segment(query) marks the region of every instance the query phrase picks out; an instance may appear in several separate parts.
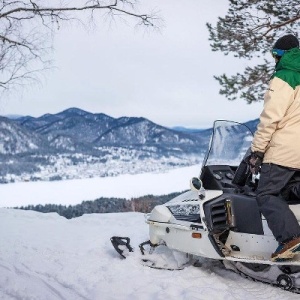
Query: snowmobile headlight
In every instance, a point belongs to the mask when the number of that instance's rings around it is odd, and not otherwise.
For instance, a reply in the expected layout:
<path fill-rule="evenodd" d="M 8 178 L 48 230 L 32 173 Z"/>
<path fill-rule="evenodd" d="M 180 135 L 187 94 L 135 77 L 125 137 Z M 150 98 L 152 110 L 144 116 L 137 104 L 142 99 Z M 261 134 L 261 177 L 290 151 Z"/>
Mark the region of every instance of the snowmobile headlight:
<path fill-rule="evenodd" d="M 180 216 L 186 216 L 200 214 L 200 208 L 199 204 L 187 204 L 183 205 L 178 205 L 168 206 L 169 209 L 173 215 Z"/>

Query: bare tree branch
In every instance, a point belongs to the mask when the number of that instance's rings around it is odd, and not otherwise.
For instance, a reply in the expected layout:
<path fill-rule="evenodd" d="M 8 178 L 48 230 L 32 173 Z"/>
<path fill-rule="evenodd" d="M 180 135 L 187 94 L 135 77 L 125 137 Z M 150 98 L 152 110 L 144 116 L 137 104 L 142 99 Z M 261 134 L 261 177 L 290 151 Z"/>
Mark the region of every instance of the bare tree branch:
<path fill-rule="evenodd" d="M 132 18 L 137 21 L 139 25 L 146 27 L 156 28 L 160 20 L 156 15 L 148 14 L 140 14 L 136 12 L 136 1 L 132 0 L 106 0 L 102 1 L 96 0 L 74 0 L 70 1 L 71 5 L 62 3 L 56 0 L 24 0 L 20 1 L 0 0 L 0 89 L 10 89 L 11 86 L 21 84 L 28 81 L 34 79 L 34 75 L 43 69 L 47 69 L 50 61 L 49 56 L 51 48 L 51 38 L 62 23 L 69 23 L 75 20 L 84 24 L 88 13 L 91 20 L 103 19 L 103 13 L 108 12 L 111 18 L 120 17 Z M 101 14 L 96 16 L 97 11 Z M 33 65 L 40 65 L 34 68 Z"/>

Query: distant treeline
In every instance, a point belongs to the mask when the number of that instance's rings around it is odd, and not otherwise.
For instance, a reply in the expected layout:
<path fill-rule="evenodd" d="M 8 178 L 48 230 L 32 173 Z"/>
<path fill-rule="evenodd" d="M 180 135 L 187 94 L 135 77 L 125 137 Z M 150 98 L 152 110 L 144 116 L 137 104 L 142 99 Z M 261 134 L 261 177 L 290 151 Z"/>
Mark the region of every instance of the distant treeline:
<path fill-rule="evenodd" d="M 69 205 L 69 206 L 53 204 L 39 205 L 30 205 L 26 206 L 16 207 L 15 208 L 26 210 L 31 210 L 46 213 L 55 212 L 64 217 L 69 219 L 81 216 L 84 214 L 99 213 L 131 212 L 138 212 L 149 213 L 157 205 L 163 204 L 182 193 L 183 192 L 178 192 L 159 196 L 148 195 L 128 200 L 123 198 L 104 198 L 102 197 L 92 201 L 84 201 L 80 204 L 74 205 L 75 206 Z"/>

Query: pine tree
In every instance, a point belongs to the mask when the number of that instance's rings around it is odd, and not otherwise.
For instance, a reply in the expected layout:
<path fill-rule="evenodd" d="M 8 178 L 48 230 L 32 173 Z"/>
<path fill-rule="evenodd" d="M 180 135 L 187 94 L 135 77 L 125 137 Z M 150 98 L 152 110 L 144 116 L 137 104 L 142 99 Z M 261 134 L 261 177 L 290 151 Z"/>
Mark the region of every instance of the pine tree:
<path fill-rule="evenodd" d="M 232 75 L 223 74 L 215 77 L 221 86 L 220 94 L 225 95 L 228 100 L 235 100 L 240 97 L 250 103 L 263 99 L 263 94 L 274 69 L 274 62 L 270 54 L 273 45 L 278 38 L 286 34 L 292 33 L 297 36 L 300 25 L 299 21 L 300 17 L 300 2 L 297 0 L 229 0 L 229 8 L 225 17 L 219 17 L 216 25 L 207 24 L 211 43 L 211 47 L 213 51 L 222 51 L 225 55 L 232 54 L 238 59 L 247 59 L 260 58 L 254 60 L 261 61 L 254 66 L 248 65 L 243 72 Z"/>

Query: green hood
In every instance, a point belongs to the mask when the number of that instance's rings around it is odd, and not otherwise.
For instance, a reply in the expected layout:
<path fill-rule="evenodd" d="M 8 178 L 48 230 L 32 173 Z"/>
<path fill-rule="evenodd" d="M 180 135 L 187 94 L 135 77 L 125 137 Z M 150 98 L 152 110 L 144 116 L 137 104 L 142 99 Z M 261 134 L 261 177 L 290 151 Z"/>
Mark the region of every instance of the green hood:
<path fill-rule="evenodd" d="M 294 89 L 298 86 L 300 85 L 300 49 L 298 48 L 293 48 L 285 53 L 277 64 L 275 69 L 275 73 L 272 77 L 272 78 L 277 77 L 283 80 L 287 83 Z"/>
<path fill-rule="evenodd" d="M 300 72 L 300 49 L 298 48 L 293 48 L 285 53 L 282 57 L 278 63 L 276 67 L 276 71 L 278 71 L 284 69 Z"/>

